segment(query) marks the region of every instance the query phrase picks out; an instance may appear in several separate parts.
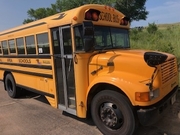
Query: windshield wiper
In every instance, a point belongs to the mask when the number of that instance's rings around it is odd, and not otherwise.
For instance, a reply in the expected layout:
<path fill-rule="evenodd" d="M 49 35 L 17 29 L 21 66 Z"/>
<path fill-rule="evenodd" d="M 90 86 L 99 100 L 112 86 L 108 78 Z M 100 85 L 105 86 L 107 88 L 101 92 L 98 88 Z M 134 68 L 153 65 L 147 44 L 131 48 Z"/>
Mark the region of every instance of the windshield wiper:
<path fill-rule="evenodd" d="M 111 49 L 113 48 L 113 45 L 106 45 L 108 46 L 103 46 L 102 50 Z"/>

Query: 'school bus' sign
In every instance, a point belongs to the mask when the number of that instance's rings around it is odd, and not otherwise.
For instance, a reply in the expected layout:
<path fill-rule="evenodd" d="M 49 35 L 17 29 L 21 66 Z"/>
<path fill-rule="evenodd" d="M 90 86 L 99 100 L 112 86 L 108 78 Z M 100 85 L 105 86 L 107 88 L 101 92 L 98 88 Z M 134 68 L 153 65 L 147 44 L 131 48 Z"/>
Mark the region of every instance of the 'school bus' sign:
<path fill-rule="evenodd" d="M 120 19 L 118 15 L 116 14 L 114 14 L 106 12 L 101 12 L 99 16 L 99 20 L 111 22 L 118 23 L 120 23 Z"/>

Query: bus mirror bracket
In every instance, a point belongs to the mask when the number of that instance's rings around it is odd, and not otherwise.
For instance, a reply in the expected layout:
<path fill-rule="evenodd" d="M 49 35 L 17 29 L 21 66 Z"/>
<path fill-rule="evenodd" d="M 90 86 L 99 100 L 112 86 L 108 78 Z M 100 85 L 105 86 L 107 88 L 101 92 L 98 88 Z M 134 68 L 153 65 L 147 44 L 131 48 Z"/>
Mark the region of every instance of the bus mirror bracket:
<path fill-rule="evenodd" d="M 84 38 L 84 51 L 87 52 L 92 52 L 94 49 L 94 38 L 90 38 L 86 37 L 88 38 Z"/>
<path fill-rule="evenodd" d="M 94 34 L 94 27 L 92 21 L 84 21 L 83 24 L 83 35 L 86 36 L 93 36 Z"/>
<path fill-rule="evenodd" d="M 155 52 L 145 52 L 144 56 L 144 60 L 147 64 L 148 66 L 153 67 L 155 68 L 150 80 L 150 83 L 148 84 L 150 92 L 152 92 L 153 88 L 153 83 L 155 75 L 156 72 L 157 74 L 156 70 L 157 72 L 157 66 L 165 62 L 168 56 L 164 54 Z"/>

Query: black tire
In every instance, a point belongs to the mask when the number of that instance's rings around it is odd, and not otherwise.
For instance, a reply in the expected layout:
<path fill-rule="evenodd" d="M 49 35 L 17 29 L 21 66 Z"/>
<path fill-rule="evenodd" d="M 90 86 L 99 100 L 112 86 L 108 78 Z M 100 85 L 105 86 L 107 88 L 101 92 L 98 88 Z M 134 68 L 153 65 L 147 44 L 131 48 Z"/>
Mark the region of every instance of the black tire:
<path fill-rule="evenodd" d="M 7 74 L 5 78 L 5 87 L 9 96 L 12 98 L 14 98 L 18 97 L 19 94 L 17 89 L 15 81 L 12 75 L 13 74 Z"/>
<path fill-rule="evenodd" d="M 127 98 L 123 95 L 117 92 L 112 91 L 108 90 L 104 90 L 104 91 L 99 92 L 93 99 L 91 106 L 91 112 L 92 118 L 94 122 L 98 128 L 103 134 L 108 135 L 132 135 L 135 131 L 136 127 L 136 123 L 134 114 L 132 108 L 132 107 Z"/>

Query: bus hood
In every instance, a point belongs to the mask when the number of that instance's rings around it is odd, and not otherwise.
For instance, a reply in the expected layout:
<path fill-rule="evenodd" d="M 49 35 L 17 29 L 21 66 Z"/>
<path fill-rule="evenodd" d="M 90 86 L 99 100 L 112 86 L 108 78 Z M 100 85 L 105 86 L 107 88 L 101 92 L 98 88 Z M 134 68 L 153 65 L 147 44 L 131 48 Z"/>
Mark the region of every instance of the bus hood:
<path fill-rule="evenodd" d="M 147 65 L 147 64 L 144 59 L 144 56 L 145 52 L 154 52 L 156 51 L 138 50 L 133 50 L 127 49 L 129 50 L 113 50 L 100 53 L 96 54 L 93 58 L 92 57 L 91 64 L 96 64 L 99 66 L 107 67 L 111 66 L 112 67 L 113 65 L 113 70 L 111 73 L 115 71 L 120 72 L 125 72 L 131 74 L 135 74 L 139 76 L 147 77 L 149 78 L 152 74 L 154 70 L 154 68 Z M 173 55 L 165 53 L 162 54 L 166 54 L 168 57 L 167 59 L 174 57 Z M 163 52 L 158 52 L 161 53 Z M 100 71 L 99 73 L 101 73 Z"/>

